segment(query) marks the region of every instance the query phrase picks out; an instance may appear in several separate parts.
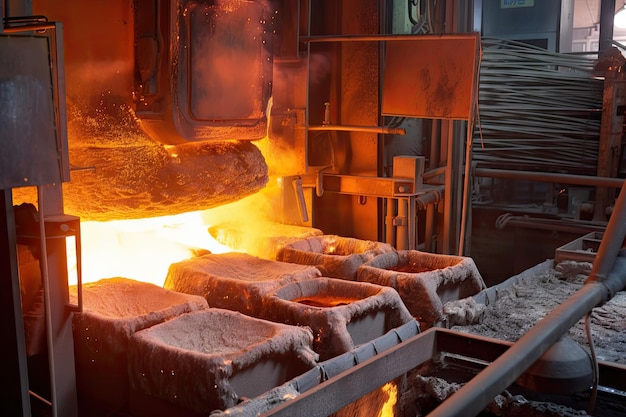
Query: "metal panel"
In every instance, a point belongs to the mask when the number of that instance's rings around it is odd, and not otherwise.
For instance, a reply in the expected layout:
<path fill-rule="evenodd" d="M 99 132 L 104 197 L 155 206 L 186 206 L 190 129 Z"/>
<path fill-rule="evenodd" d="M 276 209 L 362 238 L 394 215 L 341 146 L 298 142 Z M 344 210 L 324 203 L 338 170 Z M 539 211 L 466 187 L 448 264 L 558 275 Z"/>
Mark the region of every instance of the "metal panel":
<path fill-rule="evenodd" d="M 323 191 L 363 196 L 384 197 L 388 197 L 407 196 L 415 193 L 414 187 L 414 181 L 409 179 L 402 179 L 375 177 L 357 176 L 330 174 L 323 174 Z"/>
<path fill-rule="evenodd" d="M 272 52 L 277 12 L 273 1 L 254 2 L 243 0 L 164 0 L 156 3 L 156 8 L 151 2 L 138 2 L 139 11 L 135 13 L 136 35 L 136 56 L 137 76 L 135 81 L 139 102 L 136 115 L 142 119 L 142 127 L 155 139 L 166 144 L 184 143 L 188 141 L 259 140 L 267 134 L 267 106 L 272 92 L 273 62 Z"/>
<path fill-rule="evenodd" d="M 0 189 L 5 189 L 23 186 L 57 183 L 61 181 L 61 164 L 58 151 L 53 96 L 53 87 L 49 54 L 49 41 L 48 37 L 14 36 L 0 36 L 0 114 Z"/>
<path fill-rule="evenodd" d="M 417 36 L 413 39 L 389 40 L 386 44 L 386 51 L 382 111 L 383 115 L 392 115 L 425 118 L 464 120 L 470 119 L 476 86 L 477 68 L 480 45 L 478 34 L 461 35 Z"/>

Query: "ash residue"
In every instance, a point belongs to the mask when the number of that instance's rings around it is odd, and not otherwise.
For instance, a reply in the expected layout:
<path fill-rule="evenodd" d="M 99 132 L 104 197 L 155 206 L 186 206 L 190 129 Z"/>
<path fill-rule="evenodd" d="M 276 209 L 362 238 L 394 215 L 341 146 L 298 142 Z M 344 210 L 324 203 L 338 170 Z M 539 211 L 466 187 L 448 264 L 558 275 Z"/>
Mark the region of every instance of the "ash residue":
<path fill-rule="evenodd" d="M 500 291 L 495 302 L 487 305 L 477 324 L 451 327 L 452 329 L 508 341 L 516 341 L 532 327 L 555 308 L 582 287 L 591 269 L 591 264 L 571 261 L 560 262 L 556 268 L 549 268 L 532 276 L 527 277 Z M 605 304 L 592 310 L 591 317 L 591 328 L 597 357 L 601 360 L 626 364 L 626 291 L 621 291 Z M 582 319 L 570 329 L 568 335 L 585 349 L 589 349 L 584 327 L 584 319 Z"/>
<path fill-rule="evenodd" d="M 511 395 L 506 391 L 502 394 L 496 396 L 484 410 L 493 416 L 522 417 L 530 417 L 534 416 L 549 417 L 562 417 L 589 416 L 585 411 L 575 410 L 565 406 L 548 402 L 530 401 L 519 395 Z M 418 392 L 417 401 L 419 410 L 416 415 L 419 416 L 426 415 L 460 389 L 464 384 L 452 383 L 440 378 L 418 375 L 416 375 L 414 381 L 414 388 Z"/>

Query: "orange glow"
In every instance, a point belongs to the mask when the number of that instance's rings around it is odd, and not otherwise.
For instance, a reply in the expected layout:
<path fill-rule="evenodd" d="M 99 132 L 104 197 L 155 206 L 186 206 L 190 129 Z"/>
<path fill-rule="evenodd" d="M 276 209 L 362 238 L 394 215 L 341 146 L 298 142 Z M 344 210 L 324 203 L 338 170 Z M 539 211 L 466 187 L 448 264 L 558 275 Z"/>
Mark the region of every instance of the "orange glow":
<path fill-rule="evenodd" d="M 97 281 L 104 278 L 124 277 L 163 286 L 170 264 L 200 255 L 207 251 L 211 253 L 246 252 L 255 255 L 259 250 L 258 245 L 268 246 L 264 236 L 272 230 L 271 214 L 275 211 L 273 203 L 277 190 L 277 181 L 275 179 L 261 192 L 232 203 L 206 210 L 161 217 L 103 222 L 81 222 L 82 272 L 84 283 Z M 239 239 L 231 239 L 239 244 L 235 247 L 226 246 L 222 240 L 218 241 L 208 232 L 213 225 L 224 226 L 224 233 L 231 233 Z M 69 272 L 71 286 L 76 283 L 75 265 Z M 238 225 L 239 230 L 228 230 L 227 225 Z M 68 242 L 68 255 L 72 251 Z"/>
<path fill-rule="evenodd" d="M 281 211 L 277 209 L 282 187 L 280 176 L 299 172 L 299 159 L 292 150 L 284 151 L 272 150 L 272 145 L 267 137 L 256 142 L 267 162 L 270 172 L 270 180 L 264 189 L 257 193 L 232 203 L 205 210 L 169 216 L 140 219 L 102 222 L 81 222 L 82 274 L 84 283 L 112 277 L 124 277 L 163 286 L 170 264 L 200 255 L 206 250 L 212 253 L 245 252 L 259 256 L 267 253 L 267 236 L 281 232 L 276 226 Z M 226 246 L 229 239 L 217 241 L 208 230 L 215 225 L 222 226 L 227 224 L 238 225 L 239 230 L 232 231 L 237 244 L 232 247 Z M 76 285 L 76 265 L 69 269 L 70 285 Z M 166 146 L 173 158 L 178 157 L 171 147 Z M 74 251 L 68 241 L 68 256 Z M 268 115 L 272 103 L 271 98 L 268 104 Z M 224 228 L 224 234 L 232 232 Z"/>
<path fill-rule="evenodd" d="M 394 407 L 397 402 L 398 391 L 397 386 L 394 382 L 389 382 L 382 387 L 383 392 L 388 393 L 388 398 L 387 400 L 379 412 L 378 417 L 394 417 Z"/>
<path fill-rule="evenodd" d="M 351 297 L 347 296 L 339 297 L 327 295 L 321 295 L 320 294 L 310 297 L 303 297 L 292 300 L 297 303 L 304 304 L 309 306 L 318 307 L 334 307 L 342 305 L 346 305 L 359 300 L 358 298 Z"/>
<path fill-rule="evenodd" d="M 130 278 L 162 286 L 169 267 L 172 263 L 187 259 L 208 250 L 212 253 L 225 253 L 233 250 L 218 243 L 209 234 L 202 218 L 202 212 L 192 212 L 178 215 L 134 220 L 125 220 L 105 222 L 81 222 L 82 264 L 83 282 L 92 282 L 103 278 L 118 277 Z"/>

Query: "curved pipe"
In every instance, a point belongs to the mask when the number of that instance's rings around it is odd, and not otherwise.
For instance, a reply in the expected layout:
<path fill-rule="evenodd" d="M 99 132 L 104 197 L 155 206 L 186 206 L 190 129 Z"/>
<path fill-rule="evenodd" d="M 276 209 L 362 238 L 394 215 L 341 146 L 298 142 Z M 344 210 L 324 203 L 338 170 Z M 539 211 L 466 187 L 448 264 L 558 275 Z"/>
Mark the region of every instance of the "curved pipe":
<path fill-rule="evenodd" d="M 498 169 L 476 168 L 472 173 L 478 177 L 485 177 L 505 179 L 518 179 L 531 180 L 539 182 L 554 182 L 572 185 L 579 185 L 594 186 L 616 188 L 621 188 L 625 181 L 619 178 L 566 174 L 543 172 L 518 171 Z"/>
<path fill-rule="evenodd" d="M 508 225 L 542 230 L 561 231 L 561 232 L 576 233 L 604 232 L 605 226 L 588 222 L 566 222 L 561 220 L 557 220 L 540 218 L 534 218 L 526 216 L 515 216 L 509 213 L 506 213 L 499 216 L 495 223 L 496 229 L 502 230 Z"/>
<path fill-rule="evenodd" d="M 446 186 L 441 186 L 430 190 L 424 194 L 420 195 L 416 197 L 416 205 L 418 210 L 425 210 L 429 204 L 438 204 L 441 200 L 441 195 Z"/>
<path fill-rule="evenodd" d="M 424 181 L 434 178 L 441 175 L 444 175 L 446 170 L 446 169 L 445 165 L 444 167 L 435 168 L 428 171 L 424 172 L 423 177 L 422 175 Z"/>
<path fill-rule="evenodd" d="M 419 23 L 418 22 L 413 16 L 413 7 L 411 6 L 415 6 L 417 5 L 417 1 L 415 0 L 407 0 L 408 12 L 408 16 L 411 23 L 415 25 Z"/>
<path fill-rule="evenodd" d="M 590 276 L 584 286 L 540 321 L 503 354 L 458 391 L 428 415 L 434 417 L 474 416 L 481 412 L 495 396 L 501 393 L 518 378 L 575 324 L 592 309 L 601 305 L 612 298 L 616 292 L 622 290 L 626 285 L 626 257 L 618 256 L 626 235 L 626 192 L 620 194 L 596 256 Z"/>

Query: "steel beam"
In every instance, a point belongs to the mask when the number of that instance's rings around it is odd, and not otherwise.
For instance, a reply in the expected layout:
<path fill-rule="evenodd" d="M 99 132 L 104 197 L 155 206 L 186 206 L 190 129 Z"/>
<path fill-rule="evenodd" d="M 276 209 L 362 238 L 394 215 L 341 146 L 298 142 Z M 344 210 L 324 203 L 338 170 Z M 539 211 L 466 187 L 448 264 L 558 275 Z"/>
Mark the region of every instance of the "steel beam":
<path fill-rule="evenodd" d="M 460 355 L 484 361 L 492 361 L 501 355 L 511 346 L 511 342 L 505 342 L 474 335 L 464 334 L 441 328 L 431 328 L 323 382 L 309 390 L 262 415 L 262 417 L 290 417 L 295 416 L 322 417 L 330 415 L 374 390 L 401 376 L 432 359 L 439 353 L 444 352 Z"/>
<path fill-rule="evenodd" d="M 12 193 L 11 189 L 0 190 L 0 278 L 0 314 L 3 319 L 0 322 L 0 332 L 4 339 L 0 346 L 0 359 L 3 371 L 3 377 L 6 382 L 0 392 L 0 401 L 4 412 L 8 415 L 31 417 L 31 410 L 28 392 L 29 387 L 27 365 L 24 329 L 21 306 L 20 283 L 18 273 L 18 266 L 16 244 L 16 235 L 12 202 Z"/>
<path fill-rule="evenodd" d="M 344 194 L 388 198 L 395 198 L 402 197 L 414 194 L 413 184 L 412 180 L 397 179 L 391 178 L 329 174 L 323 173 L 323 192 L 334 192 Z"/>

